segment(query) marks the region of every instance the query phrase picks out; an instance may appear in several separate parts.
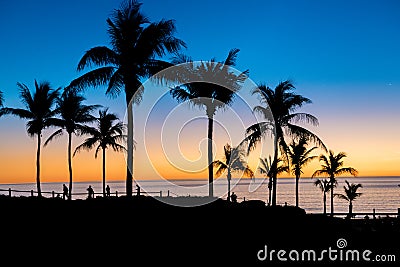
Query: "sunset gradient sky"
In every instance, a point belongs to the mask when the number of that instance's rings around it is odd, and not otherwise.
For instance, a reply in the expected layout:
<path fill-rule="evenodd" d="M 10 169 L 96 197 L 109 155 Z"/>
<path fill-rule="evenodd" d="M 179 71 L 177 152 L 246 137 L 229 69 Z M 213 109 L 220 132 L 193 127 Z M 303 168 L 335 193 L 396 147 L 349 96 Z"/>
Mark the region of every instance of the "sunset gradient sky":
<path fill-rule="evenodd" d="M 169 1 L 143 0 L 142 10 L 153 22 L 163 18 L 176 20 L 177 35 L 188 44 L 184 52 L 195 60 L 224 59 L 231 48 L 240 48 L 235 69 L 242 71 L 249 68 L 251 81 L 256 84 L 263 83 L 274 88 L 280 81 L 291 79 L 297 88 L 296 92 L 309 98 L 314 102 L 298 110 L 316 115 L 321 123 L 318 127 L 306 127 L 318 134 L 328 147 L 336 152 L 346 151 L 345 165 L 359 169 L 359 176 L 400 176 L 400 31 L 400 2 L 395 0 L 347 1 L 343 0 L 263 1 Z M 81 74 L 76 71 L 77 63 L 87 49 L 100 45 L 109 45 L 108 41 L 106 20 L 112 10 L 119 7 L 120 1 L 103 0 L 37 1 L 5 0 L 0 2 L 0 24 L 2 60 L 0 66 L 0 88 L 4 93 L 6 107 L 22 107 L 18 97 L 17 82 L 25 83 L 29 88 L 34 89 L 34 80 L 50 82 L 53 87 L 62 87 Z M 206 144 L 207 124 L 203 111 L 181 106 L 160 88 L 149 86 L 139 107 L 135 107 L 135 138 L 138 143 L 135 153 L 135 179 L 180 178 L 206 178 Z M 0 183 L 34 182 L 36 141 L 26 134 L 25 121 L 5 115 L 0 120 Z M 224 145 L 230 138 L 235 146 L 245 132 L 241 131 L 252 122 L 252 109 L 259 101 L 244 88 L 242 104 L 239 98 L 230 111 L 218 113 L 216 119 L 221 121 L 221 127 L 215 126 L 216 158 L 221 158 Z M 42 150 L 42 182 L 68 181 L 67 152 L 67 136 L 63 136 Z M 101 180 L 101 158 L 95 159 L 93 151 L 79 153 L 73 160 L 74 181 Z M 87 104 L 102 104 L 123 119 L 125 115 L 124 94 L 112 100 L 104 94 L 104 88 L 89 88 L 85 93 Z M 107 180 L 125 180 L 125 154 L 108 151 L 107 158 Z M 256 170 L 258 157 L 266 155 L 267 148 L 260 148 L 251 155 L 250 166 Z M 320 164 L 315 160 L 303 173 L 308 177 Z M 45 138 L 55 130 L 48 129 L 42 134 Z M 74 139 L 74 147 L 82 141 L 82 136 Z M 179 136 L 179 142 L 171 142 Z M 179 147 L 167 147 L 179 143 Z M 179 135 L 179 129 L 186 124 Z M 173 157 L 172 163 L 166 157 Z"/>

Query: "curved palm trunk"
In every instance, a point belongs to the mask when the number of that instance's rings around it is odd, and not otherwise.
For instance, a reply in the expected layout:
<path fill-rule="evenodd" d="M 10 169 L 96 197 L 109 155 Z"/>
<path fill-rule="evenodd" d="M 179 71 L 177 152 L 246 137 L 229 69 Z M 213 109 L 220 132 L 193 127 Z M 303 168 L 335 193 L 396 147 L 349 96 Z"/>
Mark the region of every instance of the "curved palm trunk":
<path fill-rule="evenodd" d="M 72 159 L 71 154 L 72 138 L 72 134 L 70 133 L 68 133 L 68 158 L 69 176 L 69 191 L 68 200 L 71 200 L 72 198 L 72 179 L 73 181 L 72 174 Z"/>
<path fill-rule="evenodd" d="M 126 194 L 128 197 L 132 197 L 133 183 L 133 103 L 129 100 L 131 99 L 127 99 L 128 126 L 128 130 L 127 151 L 127 165 L 126 186 Z"/>
<path fill-rule="evenodd" d="M 331 188 L 330 190 L 331 194 L 330 199 L 331 197 L 331 216 L 333 216 L 334 212 L 334 205 L 333 201 L 334 197 L 334 178 L 332 175 L 330 179 L 330 184 Z"/>
<path fill-rule="evenodd" d="M 208 118 L 208 171 L 209 193 L 209 197 L 213 197 L 213 165 L 212 167 L 213 157 L 212 145 L 213 137 L 213 115 L 210 115 Z"/>
<path fill-rule="evenodd" d="M 231 170 L 228 166 L 227 181 L 228 179 L 228 197 L 227 199 L 230 203 L 231 199 Z"/>
<path fill-rule="evenodd" d="M 102 149 L 103 155 L 103 159 L 102 174 L 103 178 L 102 176 L 103 186 L 103 197 L 106 197 L 105 187 L 106 179 L 106 151 L 104 147 Z"/>
<path fill-rule="evenodd" d="M 296 175 L 295 188 L 296 201 L 295 199 L 296 207 L 300 206 L 299 205 L 299 181 L 300 175 Z"/>
<path fill-rule="evenodd" d="M 37 142 L 37 147 L 36 164 L 36 179 L 37 187 L 38 197 L 42 197 L 41 189 L 40 174 L 40 163 L 41 145 L 41 132 L 39 132 Z"/>
<path fill-rule="evenodd" d="M 323 205 L 323 212 L 325 216 L 326 212 L 326 192 L 324 192 L 323 195 L 323 203 L 324 207 Z"/>

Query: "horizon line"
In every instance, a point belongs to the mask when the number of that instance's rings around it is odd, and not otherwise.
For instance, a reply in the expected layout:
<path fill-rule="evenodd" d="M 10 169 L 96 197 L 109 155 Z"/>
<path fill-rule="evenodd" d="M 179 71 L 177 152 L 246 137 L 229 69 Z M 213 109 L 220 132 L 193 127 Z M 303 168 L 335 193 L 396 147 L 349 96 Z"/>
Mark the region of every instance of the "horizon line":
<path fill-rule="evenodd" d="M 208 177 L 204 178 L 186 178 L 164 179 L 133 179 L 133 181 L 208 181 Z M 341 178 L 353 179 L 362 178 L 400 178 L 400 175 L 365 175 L 363 176 L 339 176 L 335 177 L 336 179 Z M 98 183 L 96 182 L 102 183 L 102 180 L 87 180 L 85 181 L 75 181 L 72 183 Z M 0 183 L 0 185 L 26 184 L 36 184 L 36 182 L 19 182 L 15 183 Z M 69 181 L 54 181 L 50 182 L 41 182 L 41 184 L 62 183 L 69 183 Z M 307 179 L 328 178 L 330 177 L 313 177 L 315 178 L 307 177 L 301 177 L 300 180 Z M 294 175 L 290 177 L 284 176 L 286 177 L 278 177 L 278 179 L 295 179 Z M 106 182 L 126 182 L 126 180 L 109 180 Z M 250 178 L 236 178 L 232 177 L 232 179 L 236 180 L 240 179 L 251 180 Z M 256 177 L 253 179 L 269 179 L 266 177 Z M 222 179 L 226 179 L 226 177 L 218 177 L 213 180 Z"/>

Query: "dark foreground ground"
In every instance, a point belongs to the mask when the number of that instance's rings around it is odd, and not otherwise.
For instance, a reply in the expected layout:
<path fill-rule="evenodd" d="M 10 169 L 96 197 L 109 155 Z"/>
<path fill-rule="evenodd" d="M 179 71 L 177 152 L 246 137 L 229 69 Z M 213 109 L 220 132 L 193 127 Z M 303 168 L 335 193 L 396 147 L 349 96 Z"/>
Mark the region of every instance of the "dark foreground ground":
<path fill-rule="evenodd" d="M 151 197 L 120 198 L 65 201 L 60 199 L 42 199 L 26 197 L 12 197 L 0 196 L 0 220 L 1 260 L 11 260 L 17 266 L 26 266 L 23 262 L 37 266 L 48 265 L 60 265 L 79 266 L 84 265 L 139 266 L 262 266 L 333 265 L 353 265 L 399 266 L 400 258 L 400 219 L 348 220 L 320 215 L 305 214 L 304 210 L 293 207 L 266 207 L 262 201 L 248 201 L 234 204 L 218 199 L 208 204 L 192 207 L 182 207 L 165 204 Z M 360 254 L 358 263 L 349 253 L 346 261 L 347 250 L 357 250 Z M 370 249 L 369 262 L 362 259 L 362 252 Z M 276 253 L 280 250 L 285 251 L 281 258 L 287 258 L 286 262 L 279 260 Z M 339 248 L 337 243 L 339 239 L 345 239 L 346 246 Z M 331 252 L 332 257 L 337 256 L 336 261 L 328 257 L 329 248 L 336 251 Z M 385 256 L 386 262 L 377 262 L 377 256 Z M 316 252 L 316 259 L 307 253 L 311 250 Z M 297 254 L 294 250 L 299 254 L 299 261 L 291 260 L 289 254 L 295 259 Z M 261 260 L 265 255 L 265 246 L 269 255 L 265 260 Z M 323 250 L 327 250 L 323 256 L 322 261 L 318 261 Z M 186 204 L 189 199 L 181 199 Z"/>

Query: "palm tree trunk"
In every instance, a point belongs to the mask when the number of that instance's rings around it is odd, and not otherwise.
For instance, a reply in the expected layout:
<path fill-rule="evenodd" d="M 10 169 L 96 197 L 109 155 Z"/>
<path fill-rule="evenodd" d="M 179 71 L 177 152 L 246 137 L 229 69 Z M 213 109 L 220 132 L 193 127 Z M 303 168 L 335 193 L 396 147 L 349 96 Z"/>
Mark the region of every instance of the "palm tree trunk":
<path fill-rule="evenodd" d="M 276 192 L 277 182 L 277 169 L 278 151 L 278 139 L 275 133 L 274 142 L 274 146 L 275 144 L 274 151 L 274 159 L 271 167 L 273 171 L 272 174 L 272 206 L 276 206 L 276 200 L 277 196 Z"/>
<path fill-rule="evenodd" d="M 334 205 L 333 201 L 334 197 L 334 177 L 331 177 L 330 181 L 331 191 L 330 189 L 331 195 L 331 216 L 333 216 L 334 212 Z"/>
<path fill-rule="evenodd" d="M 73 181 L 72 174 L 72 161 L 71 152 L 72 138 L 72 134 L 70 133 L 68 133 L 68 158 L 69 176 L 69 191 L 68 200 L 71 200 L 72 198 L 72 179 Z"/>
<path fill-rule="evenodd" d="M 213 153 L 212 149 L 213 141 L 213 116 L 212 114 L 208 116 L 208 171 L 209 193 L 209 197 L 213 197 L 214 196 L 213 191 L 213 168 L 212 164 L 213 160 Z"/>
<path fill-rule="evenodd" d="M 323 206 L 324 204 L 323 208 L 323 212 L 325 216 L 326 212 L 326 194 L 324 191 L 323 196 Z"/>
<path fill-rule="evenodd" d="M 106 179 L 106 151 L 104 147 L 102 149 L 103 155 L 103 159 L 102 174 L 103 178 L 102 176 L 103 184 L 103 197 L 106 197 L 105 187 Z"/>
<path fill-rule="evenodd" d="M 132 99 L 127 99 L 128 126 L 128 130 L 127 151 L 127 166 L 126 187 L 126 194 L 128 197 L 132 197 L 133 183 L 133 104 L 130 100 Z"/>
<path fill-rule="evenodd" d="M 228 168 L 228 172 L 227 176 L 228 184 L 228 199 L 227 199 L 230 203 L 231 199 L 231 171 L 229 167 Z"/>
<path fill-rule="evenodd" d="M 352 201 L 350 201 L 349 204 L 349 218 L 351 218 L 352 217 L 353 209 Z"/>
<path fill-rule="evenodd" d="M 39 132 L 38 135 L 37 149 L 36 164 L 36 181 L 37 185 L 38 197 L 42 197 L 41 189 L 40 176 L 40 163 L 41 145 L 41 132 Z"/>
<path fill-rule="evenodd" d="M 270 207 L 272 200 L 272 188 L 273 187 L 269 188 L 269 193 L 268 204 Z"/>
<path fill-rule="evenodd" d="M 299 205 L 299 180 L 300 176 L 298 175 L 296 175 L 295 187 L 296 203 L 296 207 L 300 206 Z"/>

